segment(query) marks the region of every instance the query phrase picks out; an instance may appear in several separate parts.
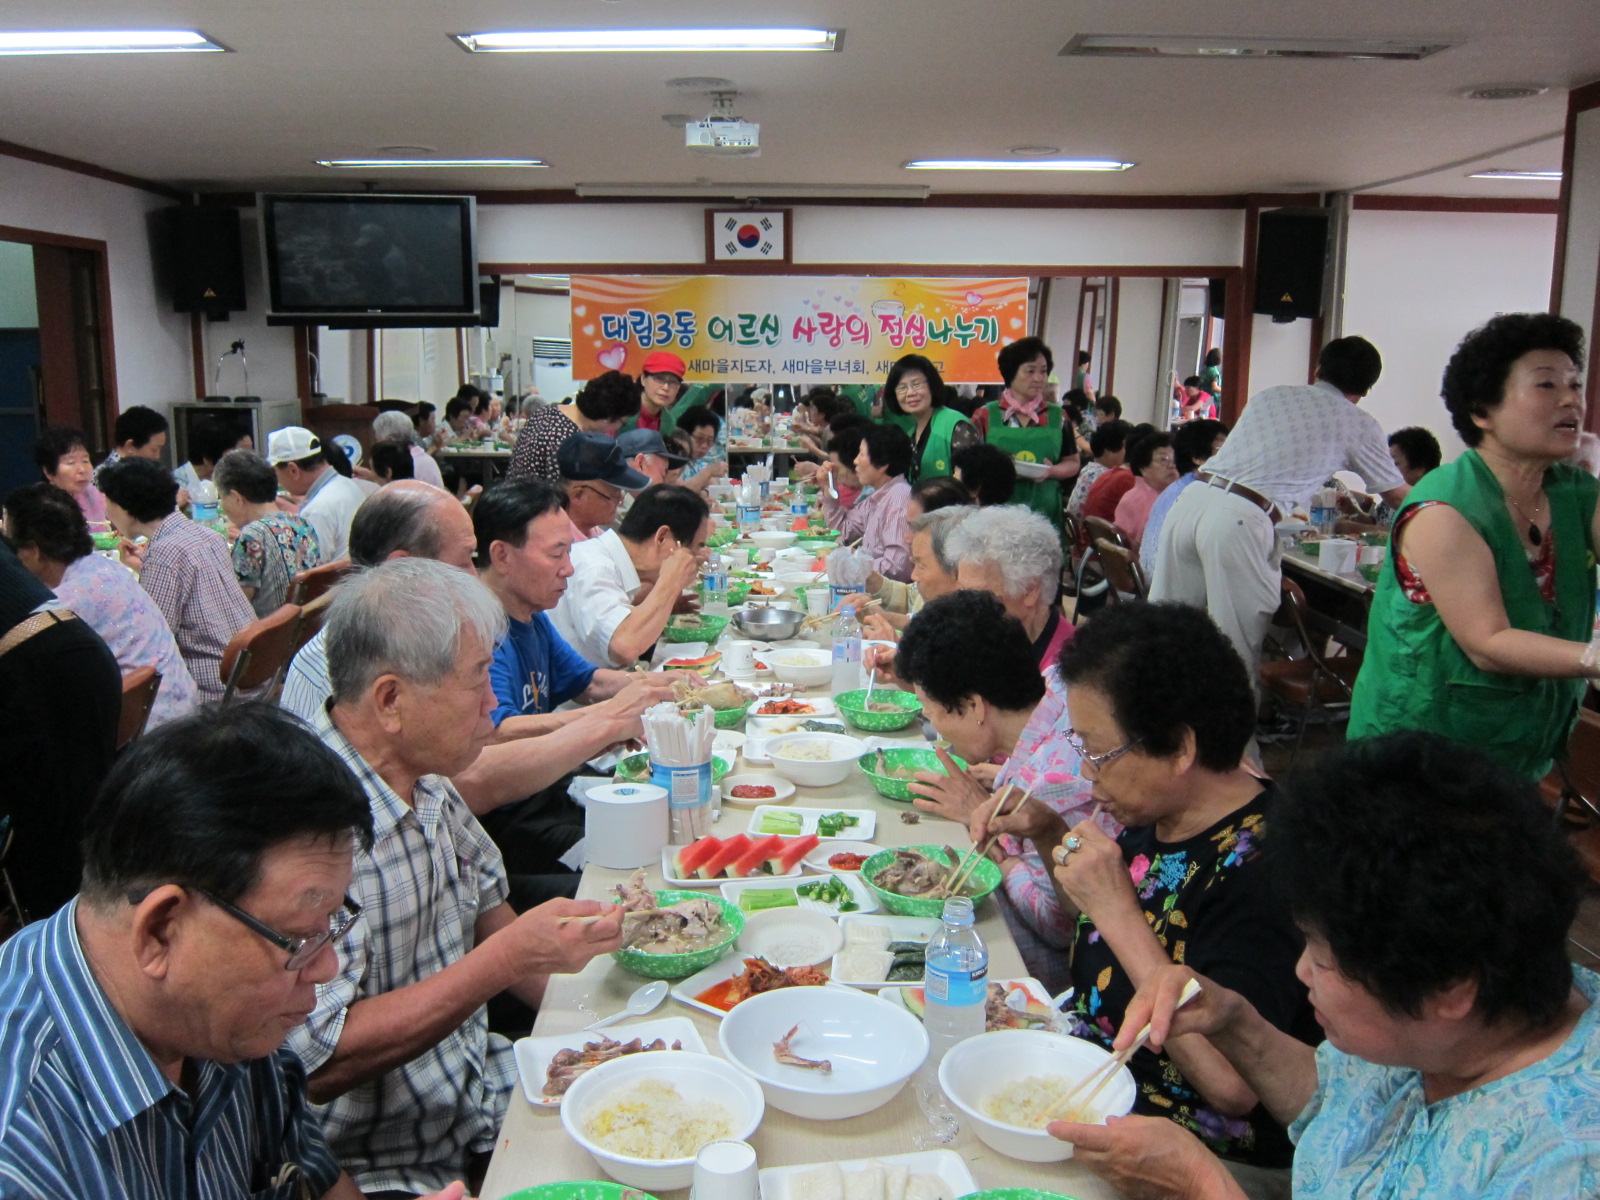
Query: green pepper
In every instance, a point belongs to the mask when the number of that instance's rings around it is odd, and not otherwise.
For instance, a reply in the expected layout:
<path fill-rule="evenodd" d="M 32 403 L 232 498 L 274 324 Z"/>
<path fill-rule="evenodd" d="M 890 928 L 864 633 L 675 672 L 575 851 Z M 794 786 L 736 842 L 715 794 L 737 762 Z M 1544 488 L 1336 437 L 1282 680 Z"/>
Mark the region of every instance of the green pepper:
<path fill-rule="evenodd" d="M 739 907 L 745 912 L 757 912 L 784 907 L 799 906 L 795 891 L 787 889 L 748 889 L 739 894 Z"/>

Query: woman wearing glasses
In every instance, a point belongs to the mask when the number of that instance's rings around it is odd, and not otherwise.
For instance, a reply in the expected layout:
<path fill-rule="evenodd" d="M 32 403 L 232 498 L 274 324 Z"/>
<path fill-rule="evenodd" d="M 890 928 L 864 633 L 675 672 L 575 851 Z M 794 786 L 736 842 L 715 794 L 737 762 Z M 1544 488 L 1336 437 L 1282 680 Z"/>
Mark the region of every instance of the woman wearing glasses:
<path fill-rule="evenodd" d="M 935 365 L 923 355 L 909 354 L 898 359 L 889 371 L 884 391 L 884 423 L 900 427 L 910 438 L 915 451 L 907 479 L 914 484 L 920 479 L 952 475 L 954 452 L 984 440 L 977 428 L 957 411 L 944 405 L 945 385 Z"/>
<path fill-rule="evenodd" d="M 1182 605 L 1129 602 L 1098 613 L 1061 652 L 1058 666 L 1072 725 L 1061 735 L 1077 752 L 1094 801 L 1125 829 L 1114 841 L 1089 820 L 1071 827 L 1044 805 L 1027 804 L 1014 816 L 993 817 L 994 801 L 979 809 L 971 825 L 975 839 L 1001 831 L 1028 839 L 1035 853 L 1053 858 L 1056 898 L 1063 910 L 1079 914 L 1071 961 L 1075 1034 L 1109 1048 L 1133 993 L 1162 966 L 1178 961 L 1244 995 L 1275 1027 L 1295 1035 L 1312 1027 L 1305 991 L 1294 975 L 1303 940 L 1270 891 L 1259 856 L 1276 789 L 1243 767 L 1242 756 L 1255 725 L 1254 704 L 1244 664 L 1220 631 L 1202 611 Z M 1283 1127 L 1270 1116 L 1238 1072 L 1202 1037 L 1171 1039 L 1160 1055 L 1143 1049 L 1128 1063 L 1137 1084 L 1136 1113 L 1174 1119 L 1222 1157 L 1255 1168 L 1286 1168 L 1292 1155 Z"/>

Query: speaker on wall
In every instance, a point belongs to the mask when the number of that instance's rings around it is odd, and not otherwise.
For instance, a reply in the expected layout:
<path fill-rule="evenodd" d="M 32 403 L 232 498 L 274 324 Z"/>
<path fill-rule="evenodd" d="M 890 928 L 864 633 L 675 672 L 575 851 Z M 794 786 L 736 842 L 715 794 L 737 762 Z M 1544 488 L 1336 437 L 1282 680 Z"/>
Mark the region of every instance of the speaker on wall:
<path fill-rule="evenodd" d="M 1214 319 L 1224 319 L 1226 315 L 1226 278 L 1208 278 L 1208 315 Z"/>
<path fill-rule="evenodd" d="M 1331 213 L 1325 208 L 1283 208 L 1261 212 L 1259 219 L 1256 264 L 1254 312 L 1269 315 L 1280 322 L 1320 316 L 1324 273 L 1328 251 L 1328 238 Z"/>
<path fill-rule="evenodd" d="M 156 264 L 176 312 L 203 313 L 216 317 L 247 309 L 246 301 L 239 210 L 232 206 L 175 206 L 154 213 Z"/>
<path fill-rule="evenodd" d="M 496 276 L 479 282 L 480 310 L 479 325 L 488 328 L 497 328 L 500 322 L 500 299 L 501 285 L 500 278 Z"/>

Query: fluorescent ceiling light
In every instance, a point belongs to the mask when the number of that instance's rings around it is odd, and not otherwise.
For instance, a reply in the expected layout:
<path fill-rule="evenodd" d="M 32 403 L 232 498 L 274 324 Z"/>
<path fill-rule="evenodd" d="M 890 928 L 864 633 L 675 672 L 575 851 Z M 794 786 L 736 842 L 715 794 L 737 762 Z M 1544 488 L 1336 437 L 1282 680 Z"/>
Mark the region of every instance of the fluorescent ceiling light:
<path fill-rule="evenodd" d="M 944 160 L 915 160 L 904 164 L 905 169 L 936 170 L 1052 171 L 1117 172 L 1132 168 L 1135 163 L 1112 160 L 1074 159 L 1027 159 L 1023 160 L 977 159 L 948 159 Z"/>
<path fill-rule="evenodd" d="M 1560 182 L 1564 176 L 1561 170 L 1528 170 L 1491 168 L 1471 174 L 1468 178 L 1536 182 Z"/>
<path fill-rule="evenodd" d="M 1446 42 L 1410 42 L 1397 39 L 1372 38 L 1350 39 L 1302 39 L 1218 36 L 1081 34 L 1072 38 L 1058 54 L 1063 57 L 1184 57 L 1238 59 L 1297 58 L 1352 60 L 1420 60 L 1452 46 Z"/>
<path fill-rule="evenodd" d="M 450 35 L 469 52 L 653 52 L 676 51 L 832 51 L 840 48 L 842 30 L 786 29 L 691 29 L 563 31 L 516 31 Z"/>
<path fill-rule="evenodd" d="M 490 168 L 530 169 L 547 167 L 548 163 L 535 159 L 484 158 L 364 158 L 357 159 L 315 160 L 317 165 L 330 168 L 360 169 L 447 168 L 469 169 Z"/>
<path fill-rule="evenodd" d="M 575 186 L 576 193 L 583 198 L 632 197 L 658 199 L 683 198 L 775 201 L 789 199 L 925 200 L 931 190 L 925 185 L 838 185 L 775 183 L 717 183 L 674 185 L 639 183 L 580 183 Z"/>
<path fill-rule="evenodd" d="M 124 30 L 120 31 L 58 31 L 0 32 L 0 55 L 11 56 L 32 55 L 200 52 L 223 52 L 227 49 L 198 32 L 190 30 Z"/>

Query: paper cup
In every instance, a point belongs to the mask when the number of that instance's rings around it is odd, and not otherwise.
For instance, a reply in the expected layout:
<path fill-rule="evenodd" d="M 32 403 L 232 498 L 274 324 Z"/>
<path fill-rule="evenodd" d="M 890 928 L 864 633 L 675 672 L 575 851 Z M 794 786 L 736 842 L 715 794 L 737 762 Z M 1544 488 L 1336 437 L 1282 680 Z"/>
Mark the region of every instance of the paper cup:
<path fill-rule="evenodd" d="M 1355 572 L 1357 544 L 1352 540 L 1345 538 L 1331 538 L 1323 541 L 1320 553 L 1320 564 L 1326 571 L 1336 574 L 1351 574 Z"/>
<path fill-rule="evenodd" d="M 597 865 L 617 869 L 633 869 L 657 862 L 668 837 L 668 794 L 664 788 L 650 784 L 621 783 L 590 788 L 585 798 L 585 848 L 588 861 Z"/>
<path fill-rule="evenodd" d="M 831 588 L 827 587 L 807 588 L 804 593 L 805 605 L 808 616 L 826 616 L 831 610 Z"/>
<path fill-rule="evenodd" d="M 697 1153 L 692 1176 L 691 1200 L 757 1200 L 758 1192 L 757 1157 L 754 1148 L 744 1141 L 727 1139 L 708 1143 Z"/>
<path fill-rule="evenodd" d="M 743 547 L 728 546 L 721 549 L 719 553 L 724 556 L 732 567 L 748 567 L 750 560 L 750 547 Z"/>
<path fill-rule="evenodd" d="M 743 640 L 723 641 L 722 648 L 722 669 L 726 674 L 748 675 L 754 673 L 756 645 L 753 641 Z"/>

